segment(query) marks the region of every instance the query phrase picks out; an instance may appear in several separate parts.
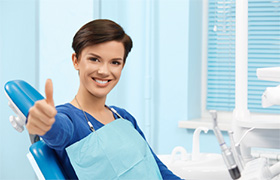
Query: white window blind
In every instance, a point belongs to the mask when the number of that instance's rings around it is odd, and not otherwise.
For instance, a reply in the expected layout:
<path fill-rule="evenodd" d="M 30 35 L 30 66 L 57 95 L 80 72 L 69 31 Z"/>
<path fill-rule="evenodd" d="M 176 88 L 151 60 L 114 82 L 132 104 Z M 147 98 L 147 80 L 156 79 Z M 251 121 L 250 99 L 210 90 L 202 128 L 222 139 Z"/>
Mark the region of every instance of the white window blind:
<path fill-rule="evenodd" d="M 235 0 L 209 0 L 208 33 L 207 84 L 207 100 L 206 105 L 208 110 L 212 109 L 224 111 L 232 111 L 235 106 Z M 273 106 L 269 108 L 262 108 L 261 103 L 261 97 L 266 87 L 273 87 L 279 85 L 280 83 L 267 81 L 258 80 L 256 74 L 256 69 L 266 67 L 275 67 L 280 66 L 280 0 L 249 0 L 248 3 L 248 107 L 251 112 L 268 113 L 280 113 L 280 106 Z"/>

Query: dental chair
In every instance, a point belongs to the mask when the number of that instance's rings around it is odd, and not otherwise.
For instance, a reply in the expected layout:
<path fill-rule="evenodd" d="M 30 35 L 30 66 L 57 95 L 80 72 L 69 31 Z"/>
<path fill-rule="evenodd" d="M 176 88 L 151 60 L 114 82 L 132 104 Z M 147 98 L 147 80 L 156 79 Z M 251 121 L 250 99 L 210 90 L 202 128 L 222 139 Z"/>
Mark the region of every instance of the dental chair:
<path fill-rule="evenodd" d="M 15 113 L 16 113 L 17 117 L 11 115 L 9 119 L 12 125 L 17 131 L 22 132 L 26 123 L 26 119 L 28 115 L 29 109 L 33 106 L 36 101 L 44 99 L 42 95 L 30 85 L 24 81 L 20 80 L 14 80 L 6 83 L 4 87 L 5 93 L 8 99 L 8 104 Z M 30 151 L 27 155 L 28 158 L 39 180 L 40 179 L 66 179 L 66 175 L 61 166 L 53 149 L 49 148 L 44 142 L 44 141 L 40 139 L 38 135 L 33 135 L 29 134 L 32 145 L 30 146 L 29 151 Z"/>

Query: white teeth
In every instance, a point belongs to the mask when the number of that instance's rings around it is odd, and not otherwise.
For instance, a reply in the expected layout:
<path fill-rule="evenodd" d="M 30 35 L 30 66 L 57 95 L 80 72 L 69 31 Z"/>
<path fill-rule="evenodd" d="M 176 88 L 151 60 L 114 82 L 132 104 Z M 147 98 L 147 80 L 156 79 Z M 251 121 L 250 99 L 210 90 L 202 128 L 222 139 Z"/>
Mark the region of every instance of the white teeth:
<path fill-rule="evenodd" d="M 101 84 L 105 84 L 109 81 L 103 81 L 95 79 L 96 82 Z"/>

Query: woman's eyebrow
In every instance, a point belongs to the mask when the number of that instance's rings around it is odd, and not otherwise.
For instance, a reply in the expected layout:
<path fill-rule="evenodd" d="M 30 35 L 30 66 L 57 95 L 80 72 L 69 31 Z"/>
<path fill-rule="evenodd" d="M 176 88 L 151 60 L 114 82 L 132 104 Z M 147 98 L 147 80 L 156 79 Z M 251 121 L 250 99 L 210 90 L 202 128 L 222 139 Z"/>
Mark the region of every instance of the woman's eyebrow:
<path fill-rule="evenodd" d="M 89 53 L 88 55 L 94 56 L 98 58 L 102 58 L 98 55 L 93 53 Z"/>
<path fill-rule="evenodd" d="M 114 58 L 111 60 L 121 60 L 122 62 L 123 58 Z"/>
<path fill-rule="evenodd" d="M 101 56 L 98 55 L 93 53 L 88 53 L 88 55 L 93 56 L 94 56 L 101 59 Z M 117 58 L 113 58 L 112 60 L 119 60 L 123 61 L 123 58 L 119 57 L 115 57 Z"/>

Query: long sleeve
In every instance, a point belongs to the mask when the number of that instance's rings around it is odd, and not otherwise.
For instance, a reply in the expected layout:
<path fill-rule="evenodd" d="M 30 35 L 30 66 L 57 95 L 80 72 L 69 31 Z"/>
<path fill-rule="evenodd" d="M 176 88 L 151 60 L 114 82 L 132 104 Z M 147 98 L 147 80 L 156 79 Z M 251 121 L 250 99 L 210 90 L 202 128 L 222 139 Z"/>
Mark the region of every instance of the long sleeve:
<path fill-rule="evenodd" d="M 44 135 L 42 137 L 48 146 L 54 149 L 64 149 L 69 143 L 72 138 L 74 129 L 73 124 L 69 117 L 65 114 L 61 113 L 57 113 L 57 114 L 55 117 L 55 122 L 52 126 L 50 130 Z"/>

